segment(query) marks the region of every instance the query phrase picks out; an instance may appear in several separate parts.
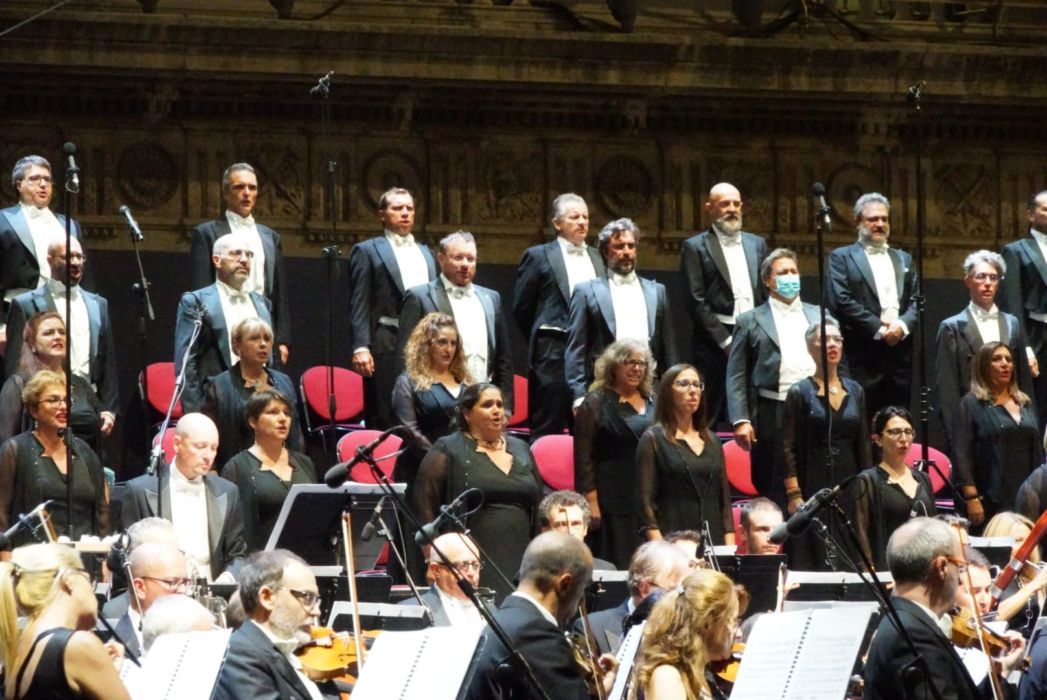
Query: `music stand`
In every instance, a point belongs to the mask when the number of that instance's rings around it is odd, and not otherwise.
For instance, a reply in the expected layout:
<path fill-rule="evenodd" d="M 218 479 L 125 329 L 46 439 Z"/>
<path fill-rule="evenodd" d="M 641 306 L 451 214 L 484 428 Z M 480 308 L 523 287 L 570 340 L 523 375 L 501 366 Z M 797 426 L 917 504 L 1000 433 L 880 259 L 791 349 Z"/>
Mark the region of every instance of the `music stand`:
<path fill-rule="evenodd" d="M 775 609 L 778 597 L 778 577 L 780 566 L 785 563 L 786 558 L 783 554 L 767 555 L 748 555 L 715 556 L 719 570 L 737 583 L 742 584 L 750 596 L 748 614 Z"/>
<path fill-rule="evenodd" d="M 362 627 L 371 630 L 398 631 L 414 631 L 431 627 L 427 609 L 417 605 L 394 605 L 378 603 L 366 603 L 360 602 L 359 611 Z M 327 626 L 337 632 L 352 631 L 352 607 L 350 602 L 337 602 L 332 606 Z"/>

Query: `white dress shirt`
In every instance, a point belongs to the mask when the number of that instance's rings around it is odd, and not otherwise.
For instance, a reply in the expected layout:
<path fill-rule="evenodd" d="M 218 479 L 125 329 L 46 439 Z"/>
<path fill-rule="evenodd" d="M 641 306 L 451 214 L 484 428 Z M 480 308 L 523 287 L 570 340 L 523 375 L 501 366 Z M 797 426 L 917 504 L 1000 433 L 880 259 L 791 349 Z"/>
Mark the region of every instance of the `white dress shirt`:
<path fill-rule="evenodd" d="M 458 598 L 448 595 L 439 586 L 435 585 L 433 587 L 436 591 L 449 621 L 451 626 L 462 625 L 485 625 L 485 621 L 471 601 Z"/>
<path fill-rule="evenodd" d="M 402 235 L 386 230 L 385 235 L 391 246 L 400 271 L 402 285 L 405 290 L 417 286 L 427 284 L 429 280 L 428 267 L 424 255 L 411 233 Z"/>
<path fill-rule="evenodd" d="M 609 278 L 609 285 L 615 320 L 615 340 L 634 339 L 647 343 L 649 339 L 647 306 L 640 281 L 636 274 L 633 272 L 628 275 L 621 275 L 613 272 Z"/>
<path fill-rule="evenodd" d="M 70 340 L 71 360 L 72 372 L 90 381 L 90 324 L 88 311 L 79 285 L 72 287 L 70 295 L 70 306 L 72 318 L 72 324 L 67 320 L 65 304 L 66 290 L 65 285 L 58 280 L 50 279 L 47 283 L 58 313 L 62 318 L 66 326 L 67 334 Z"/>
<path fill-rule="evenodd" d="M 722 233 L 715 225 L 713 228 L 722 249 L 727 267 L 734 300 L 734 308 L 730 322 L 733 324 L 739 314 L 746 312 L 754 308 L 754 301 L 750 276 L 740 232 L 733 235 Z M 726 318 L 720 320 L 726 322 Z"/>
<path fill-rule="evenodd" d="M 471 283 L 464 287 L 458 287 L 441 273 L 440 282 L 447 293 L 453 316 L 458 327 L 467 365 L 475 382 L 490 381 L 491 373 L 488 366 L 488 341 L 486 313 Z"/>
<path fill-rule="evenodd" d="M 889 248 L 887 244 L 879 246 L 862 243 L 873 274 L 881 309 L 880 318 L 882 322 L 889 325 L 898 322 L 900 305 L 894 264 L 888 252 Z M 904 335 L 908 335 L 908 330 L 904 323 L 898 323 L 903 327 Z M 878 339 L 882 336 L 882 329 L 874 337 Z"/>
<path fill-rule="evenodd" d="M 244 292 L 256 292 L 264 296 L 266 295 L 265 265 L 266 261 L 265 250 L 253 216 L 243 217 L 230 210 L 226 210 L 226 217 L 232 232 L 243 236 L 245 240 L 249 242 L 250 249 L 253 253 L 250 270 L 250 274 L 243 287 Z"/>
<path fill-rule="evenodd" d="M 771 296 L 769 303 L 779 340 L 781 359 L 779 371 L 779 399 L 784 400 L 788 389 L 796 382 L 813 375 L 815 371 L 815 363 L 807 348 L 805 336 L 809 323 L 803 308 L 802 302 L 798 296 L 791 304 L 786 304 Z"/>
<path fill-rule="evenodd" d="M 973 303 L 969 303 L 969 310 L 974 319 L 983 343 L 1000 342 L 999 323 L 999 311 L 995 303 L 988 311 Z"/>
<path fill-rule="evenodd" d="M 21 202 L 23 216 L 27 221 L 34 246 L 34 252 L 39 268 L 39 280 L 34 287 L 41 287 L 50 277 L 50 269 L 47 259 L 48 249 L 51 241 L 56 237 L 65 237 L 65 229 L 51 210 L 47 207 L 39 208 Z"/>
<path fill-rule="evenodd" d="M 171 517 L 179 547 L 185 554 L 191 566 L 195 567 L 197 576 L 206 576 L 210 581 L 210 546 L 208 524 L 206 485 L 202 476 L 189 481 L 182 473 L 173 460 L 168 466 L 171 509 Z"/>
<path fill-rule="evenodd" d="M 243 290 L 238 291 L 219 280 L 216 282 L 219 293 L 219 297 L 225 319 L 229 350 L 229 367 L 237 362 L 238 358 L 233 350 L 233 331 L 237 324 L 245 319 L 258 317 L 258 313 L 248 292 Z"/>
<path fill-rule="evenodd" d="M 294 655 L 294 651 L 299 647 L 298 639 L 281 640 L 265 627 L 252 620 L 248 620 L 244 623 L 254 624 L 272 641 L 274 646 L 288 661 L 313 700 L 324 700 L 324 697 L 315 683 L 304 674 L 301 661 Z"/>
<path fill-rule="evenodd" d="M 557 240 L 564 259 L 568 279 L 569 293 L 573 295 L 573 291 L 578 284 L 596 278 L 596 272 L 585 243 L 576 246 L 561 236 L 557 236 Z"/>

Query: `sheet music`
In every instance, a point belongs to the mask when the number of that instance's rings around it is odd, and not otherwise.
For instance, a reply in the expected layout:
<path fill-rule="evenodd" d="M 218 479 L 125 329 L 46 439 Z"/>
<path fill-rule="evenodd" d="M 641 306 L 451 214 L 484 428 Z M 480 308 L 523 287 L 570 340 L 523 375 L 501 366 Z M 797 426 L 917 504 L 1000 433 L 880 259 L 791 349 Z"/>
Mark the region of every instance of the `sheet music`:
<path fill-rule="evenodd" d="M 747 644 L 732 693 L 732 700 L 755 700 L 772 697 L 787 700 L 838 700 L 844 696 L 871 616 L 877 606 L 869 604 L 861 606 L 767 614 L 758 620 Z"/>
<path fill-rule="evenodd" d="M 624 700 L 631 678 L 636 655 L 638 651 L 646 622 L 646 620 L 631 627 L 619 649 L 616 655 L 619 664 L 614 683 L 607 700 Z"/>
<path fill-rule="evenodd" d="M 430 628 L 411 632 L 384 632 L 376 638 L 352 694 L 355 700 L 429 700 L 433 698 L 456 698 L 474 656 L 484 625 L 461 625 Z"/>
<path fill-rule="evenodd" d="M 122 663 L 119 675 L 133 700 L 181 700 L 187 698 L 210 698 L 224 659 L 231 631 L 227 629 L 170 634 L 158 637 L 154 642 L 140 669 L 127 660 Z"/>

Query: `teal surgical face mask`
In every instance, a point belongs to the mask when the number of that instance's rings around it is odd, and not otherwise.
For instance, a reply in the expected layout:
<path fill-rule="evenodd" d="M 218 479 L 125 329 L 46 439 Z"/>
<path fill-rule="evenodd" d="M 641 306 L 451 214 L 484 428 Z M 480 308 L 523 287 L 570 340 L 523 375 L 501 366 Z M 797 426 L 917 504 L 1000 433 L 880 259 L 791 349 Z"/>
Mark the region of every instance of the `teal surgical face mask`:
<path fill-rule="evenodd" d="M 800 276 L 797 274 L 783 274 L 776 277 L 776 292 L 781 296 L 787 299 L 791 300 L 795 298 L 799 295 L 801 287 Z"/>

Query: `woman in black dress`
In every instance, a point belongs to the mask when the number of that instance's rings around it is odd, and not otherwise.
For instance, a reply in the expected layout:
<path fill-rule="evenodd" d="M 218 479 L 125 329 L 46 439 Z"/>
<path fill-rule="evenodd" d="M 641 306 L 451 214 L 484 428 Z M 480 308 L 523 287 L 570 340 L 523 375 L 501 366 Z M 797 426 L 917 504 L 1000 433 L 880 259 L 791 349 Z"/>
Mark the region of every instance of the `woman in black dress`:
<path fill-rule="evenodd" d="M 247 399 L 245 411 L 247 423 L 255 434 L 254 445 L 236 455 L 223 466 L 220 476 L 238 485 L 244 516 L 245 537 L 250 551 L 264 549 L 292 484 L 311 484 L 317 481 L 316 470 L 310 458 L 285 446 L 294 422 L 294 410 L 289 398 L 275 390 L 269 389 L 256 392 Z"/>
<path fill-rule="evenodd" d="M 661 378 L 655 404 L 655 422 L 641 437 L 637 451 L 637 468 L 642 514 L 648 539 L 661 539 L 663 535 L 680 530 L 700 530 L 706 522 L 715 544 L 734 544 L 733 519 L 722 444 L 707 428 L 705 403 L 702 399 L 704 384 L 696 368 L 688 364 L 678 364 L 666 371 Z"/>
<path fill-rule="evenodd" d="M 18 372 L 8 377 L 0 391 L 0 442 L 33 428 L 33 420 L 22 400 L 22 392 L 30 378 L 41 370 L 46 369 L 61 375 L 66 351 L 66 328 L 61 316 L 56 312 L 41 312 L 31 316 L 24 327 Z M 87 379 L 75 374 L 72 379 L 73 408 L 69 415 L 69 423 L 75 435 L 97 451 L 102 434 L 111 428 L 113 420 L 112 414 L 103 411 L 101 403 Z"/>
<path fill-rule="evenodd" d="M 621 570 L 627 570 L 632 554 L 642 541 L 639 533 L 636 452 L 640 437 L 652 423 L 654 410 L 652 384 L 655 362 L 647 344 L 642 341 L 628 339 L 613 342 L 596 361 L 594 372 L 595 381 L 576 412 L 574 448 L 575 490 L 586 497 L 590 505 L 591 519 L 588 540 L 594 556 L 611 561 Z"/>
<path fill-rule="evenodd" d="M 231 368 L 211 378 L 205 387 L 202 412 L 214 421 L 219 431 L 219 445 L 215 463 L 222 466 L 240 452 L 249 448 L 254 442 L 253 432 L 247 421 L 245 411 L 248 399 L 257 392 L 276 389 L 289 403 L 293 419 L 287 442 L 290 449 L 300 452 L 304 449 L 304 439 L 297 419 L 299 415 L 294 384 L 288 375 L 269 367 L 273 346 L 273 331 L 269 324 L 260 318 L 252 317 L 239 322 L 233 329 L 231 337 L 232 352 L 240 359 Z"/>
<path fill-rule="evenodd" d="M 112 655 L 93 632 L 98 612 L 98 605 L 91 579 L 76 551 L 65 545 L 49 543 L 20 547 L 11 552 L 11 561 L 0 563 L 0 627 L 6 632 L 0 636 L 5 671 L 4 697 L 25 700 L 99 698 L 130 700 L 130 696 L 119 678 Z M 26 628 L 19 634 L 18 615 L 26 615 Z"/>
<path fill-rule="evenodd" d="M 964 497 L 967 516 L 973 525 L 980 525 L 985 519 L 1010 508 L 1024 480 L 1043 462 L 1044 454 L 1037 414 L 1031 399 L 1018 388 L 1017 377 L 1009 348 L 1000 342 L 985 343 L 974 355 L 971 371 L 971 390 L 961 401 L 954 418 L 952 447 L 955 472 L 954 480 Z"/>
<path fill-rule="evenodd" d="M 498 387 L 487 382 L 469 386 L 462 392 L 457 415 L 458 430 L 437 440 L 420 465 L 415 496 L 419 515 L 423 521 L 430 522 L 435 518 L 441 505 L 449 504 L 466 489 L 476 488 L 484 492 L 483 506 L 464 518 L 472 536 L 506 580 L 487 565 L 481 572 L 480 585 L 494 589 L 498 603 L 513 590 L 512 581 L 518 571 L 525 548 L 537 530 L 538 508 L 542 493 L 541 481 L 527 442 L 503 434 L 505 418 L 502 394 Z"/>
<path fill-rule="evenodd" d="M 808 498 L 824 488 L 832 487 L 857 474 L 872 461 L 863 389 L 856 381 L 838 376 L 838 367 L 843 354 L 843 339 L 836 319 L 826 318 L 826 346 L 829 405 L 828 414 L 824 397 L 820 323 L 812 323 L 806 332 L 807 348 L 816 365 L 816 373 L 790 387 L 785 400 L 782 422 L 784 467 L 784 486 L 790 515 Z M 823 570 L 835 567 L 827 560 L 823 542 L 816 533 L 809 530 L 802 535 L 789 539 L 788 550 L 790 566 L 798 570 Z M 838 542 L 847 543 L 847 535 L 829 509 L 820 515 Z"/>
<path fill-rule="evenodd" d="M 24 404 L 37 425 L 34 429 L 15 436 L 0 445 L 0 532 L 6 529 L 20 516 L 48 499 L 53 501 L 48 509 L 55 532 L 78 541 L 82 535 L 108 535 L 110 529 L 108 488 L 100 460 L 85 442 L 74 436 L 72 443 L 72 457 L 71 461 L 62 434 L 67 426 L 66 386 L 63 375 L 43 369 L 29 380 L 22 392 Z M 67 481 L 69 472 L 73 475 L 71 506 L 68 498 Z M 67 526 L 70 509 L 72 529 Z"/>
<path fill-rule="evenodd" d="M 886 552 L 888 539 L 895 529 L 912 517 L 937 515 L 930 478 L 924 472 L 910 469 L 905 460 L 915 436 L 910 413 L 904 408 L 889 406 L 877 412 L 872 421 L 872 438 L 882 454 L 879 464 L 860 473 L 854 484 L 854 525 L 861 545 L 865 553 L 880 571 L 887 571 Z"/>

